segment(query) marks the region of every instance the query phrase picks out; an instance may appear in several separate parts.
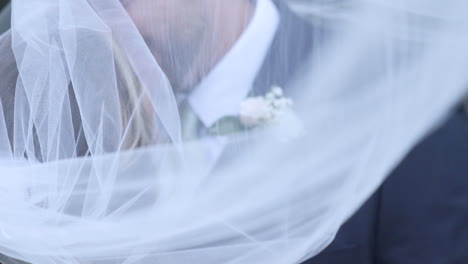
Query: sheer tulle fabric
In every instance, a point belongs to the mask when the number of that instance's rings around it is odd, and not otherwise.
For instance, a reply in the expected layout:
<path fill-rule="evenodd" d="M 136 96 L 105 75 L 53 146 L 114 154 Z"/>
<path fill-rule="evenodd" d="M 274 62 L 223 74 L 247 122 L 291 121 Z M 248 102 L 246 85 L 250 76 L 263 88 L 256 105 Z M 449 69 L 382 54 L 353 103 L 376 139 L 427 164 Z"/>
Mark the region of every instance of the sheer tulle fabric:
<path fill-rule="evenodd" d="M 444 116 L 460 101 L 467 90 L 468 43 L 466 21 L 467 4 L 462 2 L 418 1 L 356 1 L 350 9 L 333 10 L 331 5 L 307 3 L 295 6 L 298 10 L 310 15 L 316 29 L 332 32 L 326 43 L 316 49 L 288 89 L 294 92 L 295 108 L 305 128 L 305 133 L 285 143 L 278 128 L 205 138 L 189 142 L 181 142 L 181 128 L 174 91 L 145 39 L 119 0 L 16 0 L 13 4 L 13 28 L 1 41 L 12 41 L 12 56 L 0 55 L 0 65 L 16 65 L 19 75 L 11 74 L 11 68 L 2 66 L 0 90 L 15 90 L 14 97 L 2 98 L 0 133 L 0 252 L 12 258 L 36 264 L 67 263 L 295 263 L 317 254 L 330 243 L 341 224 L 364 202 L 412 147 L 443 120 Z M 225 143 L 227 156 L 212 150 L 211 145 Z M 129 85 L 128 79 L 136 88 L 124 94 L 121 87 Z M 151 144 L 133 140 L 142 134 Z M 121 70 L 121 59 L 128 68 Z M 131 79 L 122 75 L 131 72 Z M 184 52 L 173 48 L 172 53 Z"/>

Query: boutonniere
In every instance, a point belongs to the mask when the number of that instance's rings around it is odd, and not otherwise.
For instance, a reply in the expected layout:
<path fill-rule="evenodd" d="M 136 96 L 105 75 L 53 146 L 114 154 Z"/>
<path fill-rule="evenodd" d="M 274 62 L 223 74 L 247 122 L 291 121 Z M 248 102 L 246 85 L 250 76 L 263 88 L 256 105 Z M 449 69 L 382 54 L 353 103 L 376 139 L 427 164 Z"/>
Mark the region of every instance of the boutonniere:
<path fill-rule="evenodd" d="M 246 127 L 250 128 L 267 125 L 275 122 L 279 121 L 279 119 L 285 112 L 290 111 L 293 105 L 293 101 L 290 99 L 285 97 L 282 88 L 278 87 L 273 87 L 271 91 L 264 96 L 250 97 L 243 101 L 240 106 L 240 111 L 239 118 L 241 123 Z"/>
<path fill-rule="evenodd" d="M 241 103 L 238 117 L 227 117 L 220 120 L 214 127 L 210 129 L 210 134 L 222 135 L 236 132 L 261 128 L 272 128 L 273 133 L 280 141 L 288 141 L 297 137 L 304 133 L 304 127 L 302 122 L 293 110 L 293 100 L 284 96 L 283 88 L 275 86 L 264 96 L 248 97 Z"/>
<path fill-rule="evenodd" d="M 240 121 L 246 128 L 267 127 L 271 128 L 275 137 L 282 141 L 289 141 L 299 136 L 305 132 L 303 124 L 293 109 L 293 100 L 284 96 L 284 93 L 281 87 L 275 86 L 264 96 L 247 98 L 241 105 L 240 110 Z"/>

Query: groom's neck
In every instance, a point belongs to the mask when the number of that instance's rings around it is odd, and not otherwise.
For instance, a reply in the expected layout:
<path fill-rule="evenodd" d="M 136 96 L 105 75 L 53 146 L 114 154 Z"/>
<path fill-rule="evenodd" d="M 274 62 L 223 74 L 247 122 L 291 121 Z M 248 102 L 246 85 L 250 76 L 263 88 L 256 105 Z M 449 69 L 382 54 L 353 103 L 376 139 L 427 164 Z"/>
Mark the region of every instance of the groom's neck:
<path fill-rule="evenodd" d="M 211 10 L 213 19 L 212 23 L 213 27 L 212 30 L 214 39 L 210 42 L 218 47 L 219 56 L 224 56 L 238 40 L 248 25 L 255 11 L 255 7 L 250 0 L 223 1 L 215 0 L 214 8 Z"/>
<path fill-rule="evenodd" d="M 250 22 L 255 12 L 255 6 L 251 0 L 221 0 L 208 0 L 210 22 L 209 24 L 210 28 L 204 42 L 207 45 L 203 45 L 194 62 L 194 69 L 198 68 L 203 65 L 198 72 L 202 71 L 201 75 L 205 75 L 225 56 L 238 40 Z"/>

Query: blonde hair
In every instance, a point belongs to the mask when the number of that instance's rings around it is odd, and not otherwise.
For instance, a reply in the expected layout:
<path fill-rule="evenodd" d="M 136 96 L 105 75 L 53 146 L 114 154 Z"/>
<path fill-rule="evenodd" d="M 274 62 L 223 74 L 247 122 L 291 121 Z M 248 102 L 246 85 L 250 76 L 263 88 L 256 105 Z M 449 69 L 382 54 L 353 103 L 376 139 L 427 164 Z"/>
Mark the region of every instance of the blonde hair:
<path fill-rule="evenodd" d="M 132 149 L 149 145 L 154 143 L 155 136 L 155 117 L 153 113 L 149 94 L 143 87 L 131 65 L 130 61 L 121 47 L 114 41 L 113 45 L 115 66 L 116 71 L 118 91 L 120 100 L 121 111 L 123 131 L 122 132 L 122 149 Z"/>

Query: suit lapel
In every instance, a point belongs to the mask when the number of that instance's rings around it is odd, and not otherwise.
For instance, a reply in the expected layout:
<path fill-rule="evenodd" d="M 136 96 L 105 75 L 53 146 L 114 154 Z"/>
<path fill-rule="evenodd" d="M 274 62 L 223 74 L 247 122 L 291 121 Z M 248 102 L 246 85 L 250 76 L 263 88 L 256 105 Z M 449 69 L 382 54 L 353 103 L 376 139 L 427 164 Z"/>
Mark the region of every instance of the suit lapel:
<path fill-rule="evenodd" d="M 299 70 L 303 63 L 307 61 L 307 55 L 309 55 L 313 47 L 314 34 L 317 34 L 312 25 L 301 19 L 295 14 L 281 1 L 274 1 L 275 4 L 280 14 L 280 23 L 275 37 L 254 83 L 253 90 L 255 95 L 264 95 L 270 90 L 272 86 L 278 86 L 285 88 L 290 81 L 294 78 L 295 73 Z"/>
<path fill-rule="evenodd" d="M 261 96 L 266 94 L 274 86 L 279 86 L 283 88 L 287 88 L 287 84 L 293 80 L 295 74 L 299 71 L 302 64 L 306 62 L 308 58 L 307 55 L 311 53 L 313 47 L 312 42 L 314 38 L 314 30 L 313 26 L 304 21 L 296 15 L 284 4 L 280 1 L 274 1 L 275 4 L 280 14 L 280 23 L 275 37 L 259 72 L 254 82 L 251 96 Z M 225 145 L 217 163 L 215 170 L 222 169 L 223 165 L 235 159 L 240 155 L 245 155 L 255 142 L 248 131 L 242 135 L 240 140 L 234 143 Z"/>

